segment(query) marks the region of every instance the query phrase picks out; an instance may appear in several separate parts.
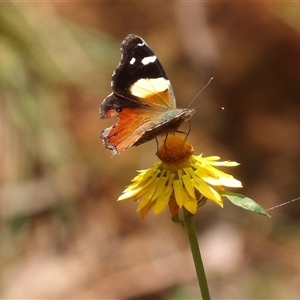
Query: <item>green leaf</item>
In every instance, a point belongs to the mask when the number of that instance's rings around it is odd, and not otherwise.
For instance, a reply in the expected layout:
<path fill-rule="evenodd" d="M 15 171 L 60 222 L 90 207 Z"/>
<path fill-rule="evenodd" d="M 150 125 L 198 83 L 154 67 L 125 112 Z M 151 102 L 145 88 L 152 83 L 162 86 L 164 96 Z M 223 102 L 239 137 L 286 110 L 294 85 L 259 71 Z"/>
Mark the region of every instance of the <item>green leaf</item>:
<path fill-rule="evenodd" d="M 245 209 L 248 210 L 255 212 L 262 215 L 270 217 L 270 215 L 266 212 L 264 208 L 263 208 L 253 200 L 252 199 L 241 194 L 229 192 L 225 191 L 226 192 L 220 192 L 220 195 L 225 197 L 228 199 L 235 205 Z"/>

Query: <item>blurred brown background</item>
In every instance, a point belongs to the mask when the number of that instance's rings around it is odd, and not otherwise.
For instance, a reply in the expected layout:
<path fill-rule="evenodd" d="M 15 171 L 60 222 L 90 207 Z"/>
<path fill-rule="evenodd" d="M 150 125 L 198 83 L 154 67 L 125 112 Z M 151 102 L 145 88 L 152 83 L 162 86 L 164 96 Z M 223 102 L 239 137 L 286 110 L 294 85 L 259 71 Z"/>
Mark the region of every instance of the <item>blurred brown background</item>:
<path fill-rule="evenodd" d="M 231 171 L 244 185 L 242 192 L 267 208 L 300 196 L 300 4 L 295 2 L 270 3 L 146 2 L 80 2 L 0 3 L 0 221 L 0 298 L 180 299 L 196 299 L 200 297 L 184 229 L 171 221 L 167 211 L 158 216 L 149 215 L 141 221 L 131 200 L 117 203 L 117 198 L 139 169 L 148 168 L 155 160 L 156 142 L 129 149 L 117 157 L 110 158 L 110 152 L 105 150 L 99 137 L 101 131 L 117 120 L 99 120 L 98 107 L 110 90 L 111 75 L 120 58 L 120 43 L 129 32 L 141 35 L 158 55 L 173 85 L 179 107 L 185 107 L 212 76 L 213 81 L 194 102 L 199 109 L 192 121 L 192 131 L 189 138 L 197 154 L 214 155 L 241 162 L 241 166 Z M 212 299 L 288 299 L 300 297 L 300 244 L 299 201 L 271 211 L 271 219 L 239 209 L 226 201 L 223 210 L 209 202 L 195 216 Z"/>

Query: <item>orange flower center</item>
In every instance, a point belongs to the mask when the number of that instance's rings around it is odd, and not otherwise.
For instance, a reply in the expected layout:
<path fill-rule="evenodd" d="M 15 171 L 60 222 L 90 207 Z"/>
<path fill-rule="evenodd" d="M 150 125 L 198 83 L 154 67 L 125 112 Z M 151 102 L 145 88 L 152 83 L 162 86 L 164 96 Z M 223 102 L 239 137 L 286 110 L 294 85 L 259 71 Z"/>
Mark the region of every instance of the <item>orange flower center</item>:
<path fill-rule="evenodd" d="M 169 135 L 163 144 L 156 153 L 157 157 L 161 160 L 164 167 L 165 168 L 171 171 L 175 171 L 189 166 L 191 165 L 192 157 L 194 150 L 190 144 L 186 142 L 186 137 L 179 135 Z"/>

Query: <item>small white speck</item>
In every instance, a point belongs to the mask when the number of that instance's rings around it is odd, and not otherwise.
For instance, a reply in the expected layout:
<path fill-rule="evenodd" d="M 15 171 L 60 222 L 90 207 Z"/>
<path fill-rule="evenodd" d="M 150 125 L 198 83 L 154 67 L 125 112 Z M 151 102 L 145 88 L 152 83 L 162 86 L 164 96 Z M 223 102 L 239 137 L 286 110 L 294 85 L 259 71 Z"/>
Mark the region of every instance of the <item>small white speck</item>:
<path fill-rule="evenodd" d="M 132 66 L 135 62 L 136 60 L 133 56 L 130 61 L 130 63 Z"/>

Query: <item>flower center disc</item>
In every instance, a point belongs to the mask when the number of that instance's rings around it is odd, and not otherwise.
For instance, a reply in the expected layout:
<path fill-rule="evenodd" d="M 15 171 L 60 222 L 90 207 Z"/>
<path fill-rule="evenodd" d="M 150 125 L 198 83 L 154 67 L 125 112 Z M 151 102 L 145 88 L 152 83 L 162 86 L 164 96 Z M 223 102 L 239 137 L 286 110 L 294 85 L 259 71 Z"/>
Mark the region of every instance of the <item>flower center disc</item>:
<path fill-rule="evenodd" d="M 156 154 L 158 158 L 162 161 L 163 166 L 167 169 L 174 171 L 190 166 L 192 158 L 192 155 L 194 151 L 193 147 L 188 143 L 186 141 L 186 137 L 179 135 L 169 135 L 157 152 Z"/>

